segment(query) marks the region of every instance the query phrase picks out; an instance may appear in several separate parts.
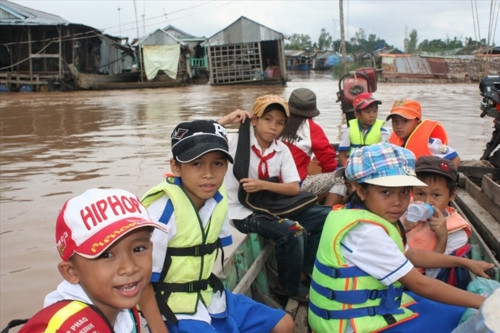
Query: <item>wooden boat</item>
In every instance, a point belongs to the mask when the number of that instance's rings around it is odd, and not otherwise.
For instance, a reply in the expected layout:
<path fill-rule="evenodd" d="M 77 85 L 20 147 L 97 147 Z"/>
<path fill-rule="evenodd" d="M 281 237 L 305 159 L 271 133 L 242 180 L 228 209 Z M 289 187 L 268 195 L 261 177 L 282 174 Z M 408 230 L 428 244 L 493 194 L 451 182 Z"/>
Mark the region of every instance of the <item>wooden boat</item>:
<path fill-rule="evenodd" d="M 265 240 L 256 234 L 243 235 L 235 231 L 235 244 L 225 253 L 227 257 L 224 261 L 224 265 L 216 268 L 215 272 L 224 282 L 227 288 L 236 293 L 241 293 L 275 308 L 280 307 L 285 309 L 295 319 L 296 332 L 308 332 L 307 313 L 307 305 L 301 304 L 292 299 L 284 299 L 272 294 L 271 289 L 276 281 L 277 277 L 273 242 Z M 474 259 L 495 263 L 495 267 L 488 272 L 492 279 L 500 282 L 500 265 L 499 261 L 500 247 L 500 227 L 499 223 L 500 213 L 500 186 L 491 178 L 491 174 L 484 175 L 483 169 L 483 186 L 479 187 L 461 171 L 458 193 L 456 199 L 452 204 L 457 210 L 463 216 L 471 223 L 472 229 L 470 240 L 471 250 L 470 256 Z"/>

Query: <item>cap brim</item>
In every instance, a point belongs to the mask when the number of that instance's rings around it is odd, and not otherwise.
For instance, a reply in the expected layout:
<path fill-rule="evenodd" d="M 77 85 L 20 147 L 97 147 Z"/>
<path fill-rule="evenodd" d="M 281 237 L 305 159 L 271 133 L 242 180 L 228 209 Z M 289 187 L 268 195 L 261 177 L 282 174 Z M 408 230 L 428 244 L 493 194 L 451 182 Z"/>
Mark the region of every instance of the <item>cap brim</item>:
<path fill-rule="evenodd" d="M 418 117 L 414 115 L 410 115 L 402 111 L 400 112 L 393 112 L 387 116 L 386 120 L 389 120 L 392 116 L 397 115 L 409 120 L 418 119 L 419 119 Z"/>
<path fill-rule="evenodd" d="M 165 224 L 148 220 L 127 218 L 122 220 L 117 221 L 102 229 L 80 245 L 74 252 L 88 259 L 94 259 L 98 257 L 111 246 L 123 237 L 135 230 L 146 227 L 151 227 L 159 229 L 167 233 L 166 225 Z"/>
<path fill-rule="evenodd" d="M 417 186 L 428 186 L 424 182 L 420 181 L 417 177 L 405 175 L 396 175 L 392 176 L 386 176 L 368 180 L 364 182 L 369 184 L 387 187 L 394 187 Z"/>
<path fill-rule="evenodd" d="M 371 104 L 376 103 L 378 105 L 382 104 L 382 102 L 378 100 L 372 99 L 368 99 L 370 100 L 365 100 L 355 107 L 355 110 L 361 110 L 366 108 L 370 106 Z"/>
<path fill-rule="evenodd" d="M 178 162 L 183 163 L 187 163 L 191 162 L 205 154 L 211 152 L 218 151 L 222 152 L 231 163 L 235 163 L 228 150 L 229 148 L 226 139 L 218 135 L 208 134 L 202 134 L 200 135 L 194 135 L 184 139 L 175 144 L 175 145 L 172 149 L 173 154 Z"/>
<path fill-rule="evenodd" d="M 207 143 L 208 144 L 198 145 L 193 149 L 183 154 L 176 155 L 176 160 L 181 163 L 189 163 L 195 160 L 205 154 L 212 152 L 218 151 L 223 153 L 229 161 L 231 163 L 235 163 L 232 157 L 227 150 L 222 149 L 219 147 L 213 147 L 213 144 Z"/>

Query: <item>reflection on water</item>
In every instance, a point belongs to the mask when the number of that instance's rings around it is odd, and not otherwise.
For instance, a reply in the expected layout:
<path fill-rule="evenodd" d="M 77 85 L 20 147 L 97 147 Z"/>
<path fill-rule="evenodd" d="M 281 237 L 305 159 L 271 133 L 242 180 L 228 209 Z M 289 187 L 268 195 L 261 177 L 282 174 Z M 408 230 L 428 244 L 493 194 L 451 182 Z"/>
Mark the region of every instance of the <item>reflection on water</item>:
<path fill-rule="evenodd" d="M 199 118 L 215 119 L 236 108 L 251 109 L 254 100 L 259 95 L 273 93 L 288 98 L 292 90 L 299 87 L 308 87 L 316 92 L 321 113 L 317 119 L 324 128 L 331 141 L 339 141 L 342 122 L 340 107 L 336 100 L 338 84 L 328 73 L 318 74 L 295 75 L 287 86 L 196 86 L 148 90 L 92 91 L 64 93 L 20 93 L 2 94 L 0 101 L 1 154 L 0 235 L 1 272 L 0 277 L 0 326 L 4 327 L 10 319 L 28 317 L 41 307 L 44 295 L 55 287 L 60 280 L 57 270 L 58 259 L 54 242 L 54 221 L 65 200 L 91 187 L 121 187 L 140 195 L 159 181 L 168 168 L 169 135 L 178 122 Z M 385 119 L 394 100 L 401 98 L 418 99 L 422 104 L 424 117 L 441 121 L 449 133 L 451 145 L 466 159 L 478 158 L 491 134 L 493 120 L 480 118 L 478 84 L 436 85 L 415 84 L 409 85 L 379 83 L 375 97 L 383 101 L 378 118 Z"/>

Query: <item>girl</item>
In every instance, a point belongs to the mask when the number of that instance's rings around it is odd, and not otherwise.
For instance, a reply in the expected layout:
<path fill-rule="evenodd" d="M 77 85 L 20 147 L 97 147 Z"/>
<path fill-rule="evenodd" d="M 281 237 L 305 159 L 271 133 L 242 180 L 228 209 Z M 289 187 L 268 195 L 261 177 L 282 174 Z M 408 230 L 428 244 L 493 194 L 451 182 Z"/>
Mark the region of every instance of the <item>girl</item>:
<path fill-rule="evenodd" d="M 345 208 L 331 212 L 325 223 L 314 267 L 310 292 L 309 324 L 316 333 L 327 332 L 372 332 L 376 331 L 393 332 L 450 332 L 457 324 L 466 307 L 479 308 L 484 300 L 483 296 L 460 290 L 435 279 L 429 278 L 419 273 L 413 266 L 434 268 L 462 266 L 483 277 L 488 276 L 483 272 L 494 264 L 430 252 L 414 250 L 407 247 L 403 228 L 399 220 L 406 210 L 410 200 L 411 186 L 426 186 L 416 178 L 414 169 L 415 161 L 414 156 L 409 150 L 386 143 L 379 143 L 353 151 L 346 168 L 346 176 L 349 181 L 356 183 L 356 190 Z M 412 292 L 404 292 L 403 287 Z M 434 320 L 439 312 L 439 320 Z"/>

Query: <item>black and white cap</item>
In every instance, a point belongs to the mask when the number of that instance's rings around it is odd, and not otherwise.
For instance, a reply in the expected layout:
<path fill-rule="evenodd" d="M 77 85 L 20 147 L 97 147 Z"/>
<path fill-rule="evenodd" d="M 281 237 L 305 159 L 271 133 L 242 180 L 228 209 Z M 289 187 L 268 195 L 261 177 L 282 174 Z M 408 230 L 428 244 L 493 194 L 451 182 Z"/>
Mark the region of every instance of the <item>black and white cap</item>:
<path fill-rule="evenodd" d="M 232 163 L 235 162 L 229 152 L 227 137 L 227 132 L 224 126 L 215 121 L 205 120 L 196 120 L 189 122 L 184 122 L 177 125 L 171 135 L 171 143 L 173 158 L 181 163 L 188 163 L 207 153 L 214 151 L 219 151 L 225 154 L 228 160 Z"/>

